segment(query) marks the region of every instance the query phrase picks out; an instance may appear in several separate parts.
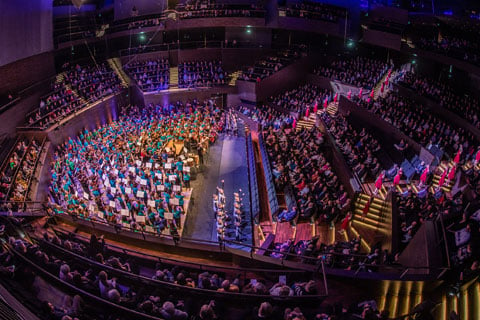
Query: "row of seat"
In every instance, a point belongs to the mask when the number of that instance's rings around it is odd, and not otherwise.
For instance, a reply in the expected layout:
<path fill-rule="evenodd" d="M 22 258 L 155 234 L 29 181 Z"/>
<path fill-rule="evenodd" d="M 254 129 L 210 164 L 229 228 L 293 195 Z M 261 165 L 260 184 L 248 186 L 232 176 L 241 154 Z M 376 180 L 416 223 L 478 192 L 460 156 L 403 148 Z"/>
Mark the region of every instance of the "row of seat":
<path fill-rule="evenodd" d="M 268 199 L 270 208 L 270 211 L 272 215 L 278 212 L 279 206 L 276 192 L 271 168 L 270 164 L 263 139 L 260 134 L 258 139 L 260 151 L 267 188 Z"/>
<path fill-rule="evenodd" d="M 258 218 L 260 211 L 259 196 L 257 179 L 256 172 L 254 153 L 253 147 L 252 138 L 250 133 L 248 133 L 246 138 L 247 148 L 248 165 L 249 169 L 249 179 L 251 199 L 252 216 L 258 223 Z"/>

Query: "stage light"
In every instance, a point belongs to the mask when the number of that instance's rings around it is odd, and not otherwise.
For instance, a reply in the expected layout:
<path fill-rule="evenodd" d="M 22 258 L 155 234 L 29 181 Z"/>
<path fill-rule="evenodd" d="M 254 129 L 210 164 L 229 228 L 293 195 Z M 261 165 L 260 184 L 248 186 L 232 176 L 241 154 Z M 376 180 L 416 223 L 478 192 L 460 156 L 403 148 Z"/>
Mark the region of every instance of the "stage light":
<path fill-rule="evenodd" d="M 144 32 L 140 32 L 138 38 L 141 42 L 147 41 L 146 40 L 146 36 Z"/>
<path fill-rule="evenodd" d="M 346 43 L 346 47 L 349 49 L 351 49 L 355 47 L 355 41 L 352 39 L 348 39 L 348 41 Z"/>
<path fill-rule="evenodd" d="M 251 27 L 252 26 L 248 25 L 247 24 L 245 32 L 248 34 L 251 34 L 252 32 Z"/>

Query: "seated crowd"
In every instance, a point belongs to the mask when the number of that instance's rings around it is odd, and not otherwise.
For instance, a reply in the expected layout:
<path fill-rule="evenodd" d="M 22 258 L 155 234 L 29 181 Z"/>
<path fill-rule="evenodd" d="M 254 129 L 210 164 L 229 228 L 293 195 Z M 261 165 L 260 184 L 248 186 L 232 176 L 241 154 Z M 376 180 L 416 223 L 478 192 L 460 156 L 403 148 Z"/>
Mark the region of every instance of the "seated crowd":
<path fill-rule="evenodd" d="M 478 22 L 473 19 L 468 18 L 460 20 L 454 19 L 443 20 L 434 26 L 432 26 L 427 34 L 424 32 L 419 32 L 419 30 L 425 30 L 424 25 L 419 28 L 411 28 L 413 33 L 422 35 L 413 41 L 420 49 L 435 52 L 471 63 L 475 65 L 480 65 L 480 39 L 478 31 L 480 26 Z"/>
<path fill-rule="evenodd" d="M 390 91 L 387 96 L 369 102 L 363 100 L 358 102 L 370 111 L 378 115 L 385 121 L 391 124 L 424 147 L 431 145 L 436 145 L 453 158 L 453 157 L 461 147 L 467 154 L 472 154 L 474 150 L 474 139 L 471 133 L 463 128 L 458 127 L 454 127 L 450 124 L 436 117 L 429 112 L 422 106 L 410 99 L 399 95 Z"/>
<path fill-rule="evenodd" d="M 255 62 L 254 66 L 248 68 L 242 72 L 241 79 L 248 81 L 252 81 L 259 82 L 263 79 L 277 72 L 301 57 L 302 57 L 305 50 L 305 46 L 300 46 L 297 48 L 287 49 L 283 50 L 279 50 L 275 56 L 269 56 L 263 59 L 259 60 Z"/>
<path fill-rule="evenodd" d="M 294 281 L 290 286 L 281 280 L 271 286 L 262 279 L 247 280 L 236 276 L 230 280 L 226 279 L 220 274 L 199 270 L 193 270 L 175 265 L 171 266 L 158 262 L 152 270 L 151 282 L 143 279 L 141 283 L 135 280 L 135 274 L 141 266 L 133 266 L 114 255 L 108 257 L 101 240 L 93 239 L 87 247 L 71 238 L 62 239 L 45 234 L 42 241 L 32 242 L 25 239 L 9 237 L 7 246 L 2 246 L 0 255 L 1 273 L 8 276 L 7 282 L 21 284 L 32 300 L 37 295 L 42 297 L 37 310 L 37 315 L 46 319 L 62 319 L 60 320 L 107 318 L 125 319 L 129 318 L 127 314 L 119 314 L 120 310 L 113 311 L 112 306 L 124 307 L 137 312 L 137 316 L 146 315 L 162 319 L 179 320 L 188 319 L 203 320 L 226 319 L 244 319 L 249 320 L 272 319 L 297 320 L 338 318 L 349 319 L 360 317 L 367 319 L 379 318 L 380 313 L 374 301 L 342 306 L 337 304 L 335 308 L 326 309 L 317 305 L 297 307 L 293 301 L 287 309 L 273 302 L 260 302 L 254 306 L 245 307 L 242 311 L 234 307 L 234 301 L 218 303 L 208 296 L 196 297 L 169 292 L 168 285 L 183 286 L 187 290 L 203 289 L 216 291 L 221 294 L 226 292 L 290 297 L 313 295 L 318 294 L 317 282 L 313 281 Z M 63 293 L 59 286 L 60 282 L 68 283 L 71 287 L 96 297 L 98 302 L 95 308 L 90 304 L 91 298 L 86 300 L 79 294 L 64 294 L 62 298 L 55 299 L 50 295 L 44 295 L 49 289 L 44 286 L 35 286 L 46 274 L 34 274 L 29 263 L 40 266 L 54 278 L 48 278 L 49 286 Z M 75 258 L 72 254 L 77 254 L 81 258 Z M 24 256 L 29 262 L 23 260 Z M 109 305 L 103 302 L 108 301 Z M 95 265 L 90 262 L 95 261 Z"/>
<path fill-rule="evenodd" d="M 341 215 L 342 211 L 349 206 L 350 200 L 344 188 L 333 171 L 322 150 L 323 138 L 322 134 L 318 128 L 314 127 L 310 130 L 303 129 L 298 131 L 285 127 L 276 130 L 271 127 L 264 129 L 263 133 L 269 158 L 272 165 L 276 190 L 290 190 L 293 195 L 295 205 L 280 212 L 276 218 L 280 221 L 292 221 L 296 218 L 331 223 Z"/>
<path fill-rule="evenodd" d="M 112 94 L 117 93 L 120 89 L 120 81 L 114 71 L 109 69 L 105 63 L 99 66 L 83 66 L 77 65 L 71 68 L 68 63 L 63 66 L 64 74 L 63 83 L 52 83 L 53 92 L 41 98 L 39 107 L 27 115 L 28 126 L 45 129 L 91 103 Z"/>
<path fill-rule="evenodd" d="M 306 109 L 311 109 L 316 103 L 319 110 L 322 108 L 325 100 L 330 101 L 332 98 L 332 94 L 330 90 L 320 88 L 311 84 L 307 84 L 285 92 L 274 97 L 270 97 L 269 102 L 277 107 L 290 112 L 296 112 L 300 116 L 306 115 Z"/>
<path fill-rule="evenodd" d="M 480 129 L 480 121 L 479 117 L 480 109 L 480 100 L 470 95 L 462 95 L 456 90 L 446 83 L 424 77 L 412 72 L 406 72 L 400 80 L 400 83 L 414 90 L 421 95 L 428 97 L 439 103 L 441 106 L 446 108 L 459 115 L 470 122 L 471 124 Z"/>
<path fill-rule="evenodd" d="M 261 125 L 263 127 L 271 127 L 271 126 L 275 129 L 279 129 L 284 125 L 288 127 L 292 126 L 294 122 L 294 117 L 286 113 L 282 113 L 274 108 L 267 105 L 264 105 L 259 108 L 254 107 L 252 108 L 240 106 L 238 107 L 238 111 L 242 114 L 250 118 Z"/>
<path fill-rule="evenodd" d="M 57 83 L 53 83 L 53 92 L 41 98 L 39 107 L 27 115 L 28 121 L 28 126 L 35 127 L 45 128 L 67 116 L 73 112 L 78 108 L 82 106 L 82 104 L 75 92 L 67 88 L 63 84 Z"/>
<path fill-rule="evenodd" d="M 254 3 L 249 4 L 221 3 L 217 3 L 213 0 L 188 0 L 182 5 L 177 5 L 177 11 L 179 11 L 181 19 L 205 18 L 222 17 L 264 17 L 265 13 L 262 5 Z"/>
<path fill-rule="evenodd" d="M 340 18 L 344 18 L 346 15 L 346 9 L 344 8 L 322 3 L 307 1 L 302 1 L 299 3 L 295 3 L 290 6 L 286 8 L 286 15 L 289 17 L 296 17 L 315 20 L 321 20 L 331 22 L 337 22 Z"/>
<path fill-rule="evenodd" d="M 228 82 L 228 74 L 223 70 L 222 61 L 220 60 L 215 60 L 211 61 L 189 61 L 178 64 L 179 85 L 180 88 L 205 87 L 224 85 Z"/>
<path fill-rule="evenodd" d="M 169 79 L 170 75 L 168 58 L 156 59 L 158 60 L 131 61 L 123 66 L 124 69 L 139 86 L 144 92 L 163 90 L 169 88 Z"/>
<path fill-rule="evenodd" d="M 372 59 L 360 56 L 356 56 L 355 58 L 351 58 L 339 59 L 332 62 L 327 66 L 321 66 L 315 69 L 314 73 L 320 76 L 340 81 L 347 84 L 367 89 L 372 89 L 392 67 L 389 63 L 374 59 Z"/>
<path fill-rule="evenodd" d="M 37 164 L 43 145 L 34 139 L 28 139 L 24 138 L 17 142 L 6 165 L 2 170 L 0 180 L 0 201 L 14 201 L 18 203 L 8 203 L 1 206 L 6 211 L 17 211 L 24 206 L 24 202 L 29 200 L 29 193 L 33 177 L 34 177 Z"/>
<path fill-rule="evenodd" d="M 190 195 L 190 166 L 195 165 L 192 152 L 187 154 L 185 150 L 201 148 L 206 150 L 210 143 L 214 142 L 222 126 L 219 110 L 194 101 L 185 105 L 179 102 L 175 105 L 155 106 L 151 105 L 141 111 L 134 107 L 129 114 L 110 124 L 106 124 L 91 132 L 85 130 L 75 139 L 70 139 L 60 146 L 55 153 L 52 165 L 52 184 L 49 190 L 49 203 L 57 213 L 66 213 L 85 218 L 112 223 L 119 227 L 125 226 L 132 229 L 141 229 L 162 234 L 177 235 L 185 214 L 185 197 Z"/>
<path fill-rule="evenodd" d="M 66 73 L 64 79 L 65 83 L 69 84 L 76 93 L 85 100 L 90 103 L 97 101 L 120 90 L 121 87 L 120 80 L 116 74 L 106 63 L 101 63 L 103 64 L 94 66 L 90 65 L 84 66 L 76 65 L 71 67 Z"/>
<path fill-rule="evenodd" d="M 376 154 L 381 149 L 379 142 L 363 127 L 361 131 L 354 129 L 348 121 L 348 116 L 339 115 L 335 118 L 330 117 L 327 113 L 323 113 L 323 119 L 328 129 L 334 138 L 336 143 L 350 168 L 357 174 L 361 182 L 374 181 L 382 169 Z"/>

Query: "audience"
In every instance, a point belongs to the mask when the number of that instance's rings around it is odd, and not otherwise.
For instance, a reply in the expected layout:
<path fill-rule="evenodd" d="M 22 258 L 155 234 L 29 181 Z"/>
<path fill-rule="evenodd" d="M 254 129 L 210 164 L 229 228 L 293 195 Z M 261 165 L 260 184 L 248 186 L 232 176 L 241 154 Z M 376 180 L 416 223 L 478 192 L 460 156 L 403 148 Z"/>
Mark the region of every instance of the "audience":
<path fill-rule="evenodd" d="M 265 13 L 263 6 L 254 3 L 248 4 L 239 4 L 217 3 L 213 0 L 187 0 L 184 5 L 178 5 L 177 8 L 180 14 L 180 19 L 206 18 L 227 17 L 256 17 L 260 18 L 264 17 Z"/>
<path fill-rule="evenodd" d="M 393 66 L 389 63 L 360 56 L 356 56 L 355 58 L 348 58 L 336 60 L 327 66 L 322 66 L 314 70 L 314 73 L 320 76 L 343 82 L 347 84 L 371 90 Z"/>
<path fill-rule="evenodd" d="M 133 80 L 137 82 L 142 91 L 147 92 L 169 89 L 169 64 L 168 57 L 156 60 L 132 61 L 124 65 L 123 67 Z"/>
<path fill-rule="evenodd" d="M 431 145 L 436 145 L 453 158 L 461 147 L 465 154 L 473 154 L 474 140 L 472 134 L 463 128 L 456 127 L 436 117 L 427 111 L 412 100 L 392 92 L 389 92 L 385 97 L 381 97 L 374 101 L 360 101 L 359 103 L 369 110 L 369 111 L 378 115 L 385 121 L 391 124 L 424 147 Z"/>
<path fill-rule="evenodd" d="M 73 67 L 73 66 L 66 72 L 64 80 L 66 84 L 69 84 L 78 95 L 90 103 L 97 101 L 120 90 L 120 80 L 114 71 L 109 68 L 105 62 L 100 65 L 91 66 L 93 65 L 83 66 L 77 65 Z"/>
<path fill-rule="evenodd" d="M 343 154 L 346 161 L 350 168 L 355 172 L 362 182 L 375 181 L 382 169 L 376 154 L 381 149 L 379 142 L 363 127 L 360 132 L 355 129 L 348 123 L 347 116 L 340 115 L 335 118 L 330 117 L 326 112 L 322 117 L 329 131 L 333 136 L 338 147 Z"/>
<path fill-rule="evenodd" d="M 480 121 L 479 117 L 480 109 L 480 100 L 470 95 L 462 95 L 446 83 L 424 77 L 412 72 L 406 72 L 399 80 L 400 83 L 414 90 L 421 95 L 431 98 L 441 106 L 448 109 L 469 121 L 471 124 L 480 129 Z"/>
<path fill-rule="evenodd" d="M 288 65 L 292 63 L 296 60 L 303 56 L 306 49 L 306 46 L 300 46 L 290 49 L 281 50 L 274 56 L 269 56 L 263 59 L 256 61 L 254 66 L 248 68 L 242 72 L 241 79 L 248 81 L 252 81 L 259 82 L 263 79 L 277 72 Z"/>
<path fill-rule="evenodd" d="M 221 60 L 215 60 L 211 61 L 189 61 L 178 64 L 179 78 L 179 87 L 182 88 L 206 87 L 224 85 L 227 83 L 228 79 L 227 80 L 228 75 L 223 69 Z"/>
<path fill-rule="evenodd" d="M 287 17 L 296 17 L 315 20 L 321 20 L 329 22 L 337 22 L 341 18 L 345 18 L 347 9 L 323 3 L 307 1 L 302 1 L 299 3 L 295 3 L 286 8 L 286 13 Z"/>

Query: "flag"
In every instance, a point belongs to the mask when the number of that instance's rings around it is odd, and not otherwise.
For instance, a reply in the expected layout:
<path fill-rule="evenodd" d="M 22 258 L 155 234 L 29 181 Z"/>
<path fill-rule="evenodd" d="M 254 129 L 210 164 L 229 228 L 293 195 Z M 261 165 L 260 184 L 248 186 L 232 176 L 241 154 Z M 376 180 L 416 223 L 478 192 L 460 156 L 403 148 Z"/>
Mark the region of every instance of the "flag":
<path fill-rule="evenodd" d="M 398 173 L 397 174 L 394 178 L 393 182 L 394 186 L 398 185 L 400 181 L 402 174 L 402 169 L 399 169 Z"/>
<path fill-rule="evenodd" d="M 318 103 L 319 102 L 315 101 L 314 108 L 314 113 L 316 114 L 318 110 Z"/>
<path fill-rule="evenodd" d="M 370 94 L 370 98 L 374 98 L 374 92 L 375 94 L 374 89 L 373 87 Z"/>
<path fill-rule="evenodd" d="M 350 89 L 348 92 L 347 98 L 348 96 L 349 101 L 351 98 L 352 93 Z"/>
<path fill-rule="evenodd" d="M 429 171 L 429 165 L 427 165 L 422 174 L 420 178 L 420 181 L 424 184 L 425 184 Z"/>
<path fill-rule="evenodd" d="M 439 181 L 438 186 L 438 187 L 442 187 L 445 181 L 446 176 L 447 174 L 447 170 L 444 170 Z"/>
<path fill-rule="evenodd" d="M 449 180 L 453 180 L 455 177 L 455 172 L 456 168 L 454 165 L 450 170 L 450 172 L 448 174 L 448 178 Z"/>
<path fill-rule="evenodd" d="M 462 152 L 461 148 L 460 147 L 454 159 L 454 163 L 457 164 L 459 163 L 461 154 Z"/>
<path fill-rule="evenodd" d="M 338 99 L 338 93 L 336 93 L 334 97 L 334 102 L 336 103 Z"/>
<path fill-rule="evenodd" d="M 384 174 L 382 172 L 379 177 L 377 179 L 375 183 L 375 187 L 379 190 L 382 188 L 383 182 L 383 178 Z"/>
<path fill-rule="evenodd" d="M 384 87 L 385 83 L 382 83 L 381 88 L 381 93 L 385 92 L 384 91 Z"/>
<path fill-rule="evenodd" d="M 360 88 L 358 96 L 360 98 L 362 98 L 363 88 Z"/>
<path fill-rule="evenodd" d="M 326 97 L 324 101 L 324 109 L 326 109 L 328 105 L 328 98 Z"/>

